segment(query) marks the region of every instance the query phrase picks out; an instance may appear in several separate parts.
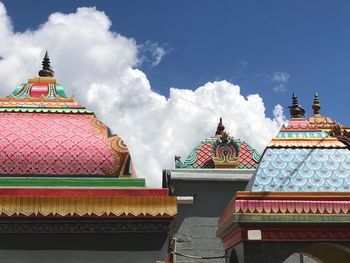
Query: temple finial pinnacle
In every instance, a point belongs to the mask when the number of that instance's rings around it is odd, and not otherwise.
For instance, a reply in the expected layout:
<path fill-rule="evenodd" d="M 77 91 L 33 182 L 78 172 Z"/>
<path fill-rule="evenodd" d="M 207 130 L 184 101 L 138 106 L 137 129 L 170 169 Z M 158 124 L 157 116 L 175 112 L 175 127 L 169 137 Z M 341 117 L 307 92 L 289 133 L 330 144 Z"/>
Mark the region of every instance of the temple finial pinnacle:
<path fill-rule="evenodd" d="M 314 95 L 314 99 L 313 103 L 312 108 L 314 111 L 314 115 L 316 115 L 320 114 L 319 112 L 321 108 L 321 106 L 319 100 L 318 95 L 316 92 Z"/>
<path fill-rule="evenodd" d="M 50 65 L 50 60 L 47 50 L 46 52 L 42 62 L 42 68 L 38 73 L 40 77 L 52 77 L 54 76 L 54 72 Z"/>
<path fill-rule="evenodd" d="M 215 136 L 220 135 L 222 135 L 224 133 L 225 127 L 222 122 L 222 118 L 220 116 L 220 121 L 219 121 L 215 135 Z"/>
<path fill-rule="evenodd" d="M 291 113 L 291 118 L 305 118 L 305 111 L 298 102 L 298 98 L 295 95 L 293 91 L 292 98 L 292 105 L 288 107 L 289 109 L 290 115 Z"/>

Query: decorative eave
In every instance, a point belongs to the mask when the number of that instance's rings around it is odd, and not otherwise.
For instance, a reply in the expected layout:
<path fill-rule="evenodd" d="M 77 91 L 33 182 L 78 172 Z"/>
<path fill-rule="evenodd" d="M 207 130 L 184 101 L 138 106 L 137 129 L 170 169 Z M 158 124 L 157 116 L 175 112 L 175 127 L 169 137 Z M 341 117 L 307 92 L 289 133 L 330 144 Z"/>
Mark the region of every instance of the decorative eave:
<path fill-rule="evenodd" d="M 350 240 L 350 229 L 348 228 L 341 238 L 340 233 L 331 236 L 328 232 L 333 230 L 336 232 L 340 229 L 344 230 L 344 224 L 350 225 L 350 193 L 326 192 L 237 192 L 235 198 L 230 201 L 219 220 L 219 227 L 217 234 L 223 241 L 225 249 L 226 249 L 240 242 L 249 240 L 249 230 L 254 229 L 260 233 L 260 240 L 285 240 L 292 241 L 313 240 L 309 230 L 314 229 L 315 233 L 324 233 L 321 239 L 328 240 Z M 297 237 L 293 235 L 293 231 L 302 232 Z M 278 234 L 279 229 L 283 229 L 284 234 L 280 236 Z M 326 231 L 324 225 L 329 225 L 333 226 Z M 277 231 L 275 236 L 273 231 Z M 288 228 L 284 226 L 288 224 Z"/>
<path fill-rule="evenodd" d="M 8 217 L 55 218 L 84 218 L 88 217 L 97 218 L 121 218 L 144 217 L 168 218 L 176 216 L 177 212 L 177 204 L 176 197 L 164 196 L 83 196 L 77 197 L 73 196 L 0 196 L 0 217 Z"/>
<path fill-rule="evenodd" d="M 235 199 L 239 200 L 244 199 L 250 200 L 248 199 L 270 200 L 339 200 L 350 201 L 350 192 L 255 192 L 241 191 L 237 191 L 236 194 Z"/>
<path fill-rule="evenodd" d="M 332 129 L 333 129 L 336 124 L 337 123 L 330 118 L 319 114 L 310 117 L 309 120 L 310 125 L 314 128 L 323 130 L 328 131 Z"/>
<path fill-rule="evenodd" d="M 346 148 L 346 145 L 344 144 L 336 138 L 332 138 L 328 137 L 330 138 L 273 138 L 272 141 L 266 146 L 271 148 L 274 147 L 284 147 L 288 148 L 292 147 L 313 148 L 317 147 L 318 148 Z"/>
<path fill-rule="evenodd" d="M 57 218 L 104 218 L 161 217 L 174 217 L 177 212 L 177 206 L 176 197 L 170 197 L 169 192 L 167 188 L 145 188 L 145 180 L 136 178 L 78 178 L 56 177 L 52 178 L 42 177 L 36 177 L 22 178 L 24 177 L 4 178 L 0 177 L 0 217 Z"/>
<path fill-rule="evenodd" d="M 84 108 L 78 109 L 80 108 L 72 108 L 56 107 L 52 107 L 48 108 L 44 107 L 32 107 L 34 106 L 28 107 L 21 107 L 18 106 L 14 107 L 0 107 L 0 112 L 10 112 L 17 113 L 15 112 L 26 113 L 65 113 L 80 114 L 84 113 L 85 114 L 89 114 L 93 115 L 94 113 L 90 111 L 88 111 Z"/>
<path fill-rule="evenodd" d="M 305 118 L 292 118 L 288 123 L 288 124 L 282 126 L 281 131 L 294 131 L 298 130 L 303 131 L 313 131 L 315 130 Z"/>

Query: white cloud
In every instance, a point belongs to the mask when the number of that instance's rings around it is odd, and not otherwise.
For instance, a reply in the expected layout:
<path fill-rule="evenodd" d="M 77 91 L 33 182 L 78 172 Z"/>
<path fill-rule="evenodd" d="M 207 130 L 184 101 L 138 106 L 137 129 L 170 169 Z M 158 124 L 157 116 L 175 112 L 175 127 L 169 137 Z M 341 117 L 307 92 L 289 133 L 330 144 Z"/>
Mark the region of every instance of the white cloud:
<path fill-rule="evenodd" d="M 272 81 L 277 82 L 288 82 L 288 81 L 290 77 L 290 75 L 286 72 L 273 72 L 272 77 Z"/>
<path fill-rule="evenodd" d="M 283 124 L 287 124 L 287 120 L 285 116 L 283 111 L 283 107 L 282 106 L 278 104 L 279 105 L 276 105 L 273 111 L 273 115 L 275 120 L 277 121 L 278 125 L 278 126 L 282 126 Z"/>
<path fill-rule="evenodd" d="M 276 92 L 286 92 L 287 88 L 287 86 L 290 76 L 287 72 L 273 72 L 271 78 L 272 82 L 276 83 L 275 84 L 273 87 L 273 91 Z"/>
<path fill-rule="evenodd" d="M 45 50 L 49 50 L 53 67 L 56 73 L 56 77 L 64 86 L 67 93 L 76 95 L 80 102 L 96 112 L 98 117 L 122 137 L 130 149 L 139 177 L 146 177 L 149 186 L 160 186 L 162 168 L 173 168 L 175 153 L 185 157 L 201 139 L 214 134 L 219 117 L 223 117 L 226 128 L 233 136 L 242 138 L 261 151 L 275 133 L 284 117 L 281 106 L 276 106 L 273 119 L 266 117 L 262 98 L 258 95 L 251 95 L 245 98 L 240 93 L 240 88 L 226 81 L 209 82 L 193 90 L 171 88 L 169 99 L 152 91 L 146 75 L 135 67 L 139 66 L 142 50 L 133 39 L 127 38 L 110 30 L 111 22 L 105 14 L 93 8 L 80 8 L 73 14 L 54 13 L 37 30 L 14 33 L 4 7 L 0 2 L 0 57 L 0 82 L 2 86 L 0 96 L 8 95 L 15 86 L 36 75 L 41 66 L 40 63 Z M 158 46 L 152 44 L 155 53 L 153 64 L 159 64 L 164 53 L 157 51 Z"/>
<path fill-rule="evenodd" d="M 273 91 L 276 92 L 282 92 L 282 93 L 287 91 L 287 87 L 285 83 L 277 83 L 279 84 L 275 84 L 273 87 Z"/>
<path fill-rule="evenodd" d="M 167 52 L 166 51 L 163 47 L 161 47 L 156 43 L 150 41 L 146 41 L 145 43 L 138 46 L 140 52 L 139 53 L 139 60 L 140 64 L 144 64 L 147 63 L 151 64 L 152 67 L 159 65 L 159 64 L 164 56 L 165 56 Z"/>

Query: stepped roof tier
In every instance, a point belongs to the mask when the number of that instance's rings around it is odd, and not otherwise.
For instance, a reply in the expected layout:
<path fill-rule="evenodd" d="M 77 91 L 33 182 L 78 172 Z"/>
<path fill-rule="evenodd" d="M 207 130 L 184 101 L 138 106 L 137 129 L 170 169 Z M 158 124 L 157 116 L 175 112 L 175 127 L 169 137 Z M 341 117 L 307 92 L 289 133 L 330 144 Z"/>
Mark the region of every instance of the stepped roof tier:
<path fill-rule="evenodd" d="M 293 93 L 292 103 L 290 107 L 291 119 L 289 123 L 283 126 L 277 135 L 267 146 L 261 157 L 259 165 L 255 173 L 244 192 L 238 192 L 226 208 L 220 219 L 219 224 L 218 236 L 222 238 L 225 248 L 229 248 L 241 242 L 248 241 L 249 224 L 254 224 L 254 229 L 258 229 L 260 241 L 308 241 L 314 239 L 313 234 L 319 235 L 319 239 L 326 240 L 350 240 L 350 230 L 344 231 L 344 223 L 350 223 L 350 216 L 348 210 L 350 206 L 350 152 L 346 145 L 336 138 L 331 136 L 314 123 L 310 123 L 305 117 L 305 111 L 299 104 Z M 333 231 L 338 234 L 332 236 L 328 234 Z M 315 107 L 316 115 L 319 109 Z M 325 224 L 330 227 L 325 230 Z M 289 223 L 288 227 L 282 225 Z"/>
<path fill-rule="evenodd" d="M 215 136 L 204 139 L 195 147 L 187 158 L 183 163 L 180 161 L 180 157 L 176 156 L 175 159 L 175 164 L 176 168 L 203 169 L 225 168 L 248 169 L 255 169 L 260 158 L 260 154 L 253 148 L 245 142 L 231 136 L 225 132 L 225 128 L 220 117 L 220 119 Z"/>
<path fill-rule="evenodd" d="M 85 221 L 89 218 L 107 218 L 112 217 L 127 221 L 135 217 L 142 218 L 146 221 L 156 217 L 166 219 L 166 227 L 154 223 L 160 232 L 168 231 L 172 220 L 177 213 L 176 198 L 170 197 L 167 189 L 158 189 L 146 188 L 145 179 L 137 178 L 131 164 L 131 158 L 128 149 L 119 136 L 111 134 L 109 128 L 100 121 L 94 114 L 78 103 L 75 97 L 67 97 L 63 88 L 54 78 L 54 73 L 50 65 L 50 59 L 46 53 L 43 63 L 43 68 L 39 72 L 39 77 L 34 78 L 16 88 L 12 95 L 0 99 L 0 200 L 0 217 L 24 217 L 39 218 L 46 217 L 51 220 L 54 228 L 56 217 L 80 219 L 70 223 L 79 225 L 81 221 Z M 116 231 L 123 230 L 115 228 L 111 230 L 108 226 L 100 228 L 99 221 L 94 221 L 85 228 L 72 228 L 81 232 Z M 136 232 L 141 228 L 136 227 L 130 232 Z M 0 219 L 0 227 L 1 231 L 3 223 Z M 122 221 L 114 221 L 120 225 Z"/>

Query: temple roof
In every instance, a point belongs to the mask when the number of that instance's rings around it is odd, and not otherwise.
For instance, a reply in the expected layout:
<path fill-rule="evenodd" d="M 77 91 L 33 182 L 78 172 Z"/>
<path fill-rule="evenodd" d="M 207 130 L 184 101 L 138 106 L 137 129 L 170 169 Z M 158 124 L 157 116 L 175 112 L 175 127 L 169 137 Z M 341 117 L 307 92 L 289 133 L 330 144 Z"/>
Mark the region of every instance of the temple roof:
<path fill-rule="evenodd" d="M 277 135 L 266 148 L 262 155 L 258 168 L 249 182 L 245 191 L 238 191 L 235 196 L 227 205 L 219 220 L 219 226 L 217 234 L 222 240 L 225 249 L 231 248 L 237 244 L 246 241 L 250 242 L 249 232 L 254 224 L 254 229 L 258 229 L 261 241 L 283 242 L 288 241 L 306 241 L 315 240 L 315 234 L 325 229 L 331 232 L 331 236 L 322 233 L 316 238 L 325 241 L 344 240 L 343 234 L 346 229 L 342 228 L 344 224 L 349 222 L 350 194 L 350 152 L 344 144 L 336 138 L 332 137 L 322 129 L 305 119 L 305 112 L 299 104 L 295 95 L 293 94 L 290 110 L 291 116 L 290 122 L 282 127 Z M 314 108 L 315 114 L 319 114 L 319 103 L 317 99 Z M 340 235 L 332 235 L 336 229 Z"/>
<path fill-rule="evenodd" d="M 255 175 L 250 182 L 247 189 L 254 192 L 259 191 L 293 191 L 297 192 L 328 191 L 338 191 L 345 192 L 350 190 L 350 152 L 344 144 L 336 138 L 330 136 L 325 132 L 320 129 L 316 129 L 312 124 L 304 118 L 292 118 L 288 125 L 284 125 L 278 134 L 267 147 L 263 154 L 258 168 Z"/>
<path fill-rule="evenodd" d="M 168 189 L 146 188 L 145 179 L 135 177 L 128 149 L 118 135 L 111 135 L 109 128 L 100 121 L 94 114 L 78 103 L 74 97 L 68 97 L 63 88 L 54 78 L 54 72 L 51 67 L 49 57 L 46 52 L 43 62 L 43 67 L 39 72 L 39 76 L 32 79 L 16 88 L 12 94 L 5 98 L 0 98 L 0 199 L 0 217 L 24 217 L 37 218 L 48 217 L 52 220 L 58 218 L 91 218 L 102 220 L 109 217 L 122 218 L 126 221 L 136 217 L 146 221 L 161 218 L 171 221 L 177 215 L 177 204 L 176 197 L 170 197 Z M 104 231 L 113 230 L 104 225 Z"/>
<path fill-rule="evenodd" d="M 207 168 L 230 168 L 247 169 L 256 168 L 261 155 L 245 142 L 228 135 L 225 131 L 225 128 L 221 118 L 214 136 L 204 139 L 193 149 L 183 164 L 177 155 L 175 158 L 176 168 L 190 168 L 194 169 Z"/>
<path fill-rule="evenodd" d="M 39 71 L 39 76 L 29 80 L 16 88 L 10 96 L 0 99 L 0 175 L 45 176 L 43 175 L 54 176 L 130 176 L 130 157 L 128 149 L 119 136 L 110 134 L 109 128 L 105 125 L 83 106 L 78 103 L 75 97 L 67 97 L 63 88 L 53 77 L 53 71 L 50 66 L 48 54 L 46 52 L 43 63 L 43 69 Z"/>

